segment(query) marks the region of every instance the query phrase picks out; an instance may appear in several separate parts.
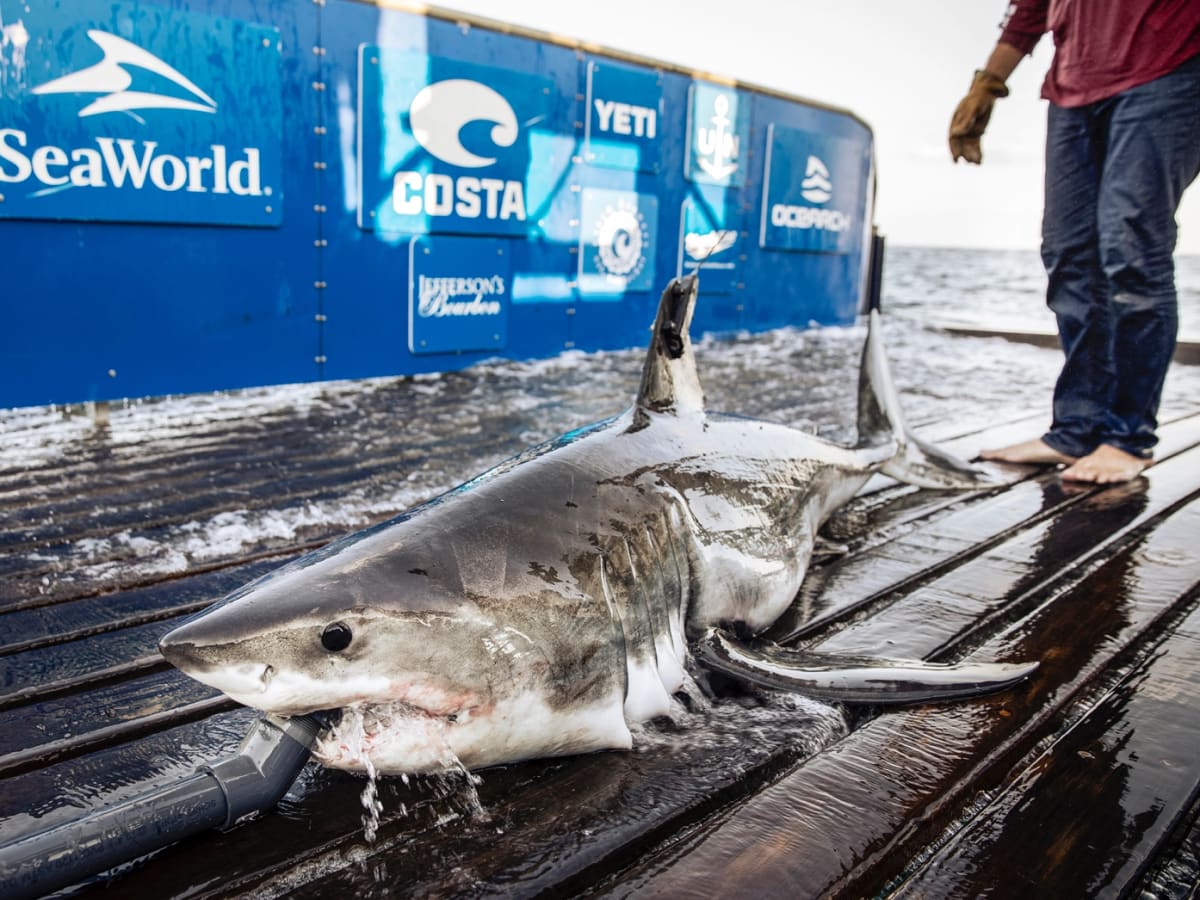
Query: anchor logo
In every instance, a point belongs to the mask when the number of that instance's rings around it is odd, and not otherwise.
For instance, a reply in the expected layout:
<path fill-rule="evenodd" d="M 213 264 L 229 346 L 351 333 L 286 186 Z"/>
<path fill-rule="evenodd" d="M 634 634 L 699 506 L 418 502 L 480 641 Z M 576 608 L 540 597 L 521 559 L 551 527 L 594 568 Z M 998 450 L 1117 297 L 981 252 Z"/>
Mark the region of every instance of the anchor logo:
<path fill-rule="evenodd" d="M 699 153 L 697 163 L 703 171 L 715 180 L 721 181 L 733 174 L 738 169 L 739 137 L 730 130 L 731 121 L 728 114 L 730 105 L 729 99 L 723 94 L 718 94 L 713 103 L 714 114 L 711 119 L 713 128 L 697 128 L 696 146 Z"/>

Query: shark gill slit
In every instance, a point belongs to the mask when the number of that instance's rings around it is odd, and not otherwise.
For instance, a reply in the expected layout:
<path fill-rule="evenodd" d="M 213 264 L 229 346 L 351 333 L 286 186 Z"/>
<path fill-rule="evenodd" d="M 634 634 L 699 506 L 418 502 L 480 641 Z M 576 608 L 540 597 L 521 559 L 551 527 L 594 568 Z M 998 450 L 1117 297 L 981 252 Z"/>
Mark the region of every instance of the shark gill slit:
<path fill-rule="evenodd" d="M 671 612 L 672 606 L 676 599 L 665 549 L 655 537 L 652 527 L 648 524 L 643 527 L 651 565 L 656 575 L 653 592 L 645 591 L 647 605 L 651 610 L 651 623 L 658 638 L 655 643 L 655 651 L 658 658 L 660 678 L 662 674 L 662 660 L 658 645 L 661 640 L 664 652 L 670 652 L 672 669 L 682 669 L 682 661 L 678 659 L 676 637 Z M 664 687 L 672 693 L 678 686 L 664 682 Z"/>
<path fill-rule="evenodd" d="M 620 648 L 622 658 L 627 660 L 629 651 L 629 644 L 625 631 L 624 622 L 619 608 L 619 604 L 614 596 L 609 582 L 607 557 L 602 550 L 599 554 L 599 578 L 601 591 L 606 603 L 613 629 L 614 640 Z M 627 667 L 621 667 L 621 674 L 624 684 L 624 693 L 628 694 L 628 671 Z"/>

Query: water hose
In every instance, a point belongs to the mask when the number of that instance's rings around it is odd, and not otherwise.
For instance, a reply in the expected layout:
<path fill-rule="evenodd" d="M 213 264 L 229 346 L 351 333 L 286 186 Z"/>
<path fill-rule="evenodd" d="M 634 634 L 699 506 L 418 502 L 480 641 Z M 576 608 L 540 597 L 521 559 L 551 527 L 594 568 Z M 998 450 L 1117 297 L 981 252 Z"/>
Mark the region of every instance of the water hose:
<path fill-rule="evenodd" d="M 189 776 L 83 818 L 54 826 L 0 847 L 0 894 L 8 900 L 46 895 L 210 828 L 227 829 L 247 815 L 273 807 L 285 794 L 302 769 L 323 723 L 313 715 L 289 718 L 265 716 L 256 721 L 235 755 L 200 767 Z"/>

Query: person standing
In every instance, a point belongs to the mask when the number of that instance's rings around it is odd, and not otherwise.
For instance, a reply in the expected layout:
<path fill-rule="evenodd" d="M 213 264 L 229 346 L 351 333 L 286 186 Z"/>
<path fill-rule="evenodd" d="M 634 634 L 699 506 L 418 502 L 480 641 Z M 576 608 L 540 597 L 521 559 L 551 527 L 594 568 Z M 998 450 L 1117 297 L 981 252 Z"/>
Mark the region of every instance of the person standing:
<path fill-rule="evenodd" d="M 1047 304 L 1055 315 L 1065 360 L 1054 390 L 1051 427 L 1042 437 L 979 454 L 984 459 L 1023 463 L 1064 464 L 1063 479 L 1099 483 L 1127 482 L 1151 464 L 1161 391 L 1174 350 L 1178 321 L 1173 256 L 1177 233 L 1175 215 L 1184 191 L 1200 172 L 1200 0 L 1016 0 L 1009 5 L 998 42 L 953 115 L 948 138 L 953 159 L 982 163 L 981 140 L 996 99 L 1008 96 L 1007 79 L 1046 32 L 1052 32 L 1056 50 L 1041 93 L 1048 102 L 1044 212 L 1041 253 L 1048 277 Z"/>

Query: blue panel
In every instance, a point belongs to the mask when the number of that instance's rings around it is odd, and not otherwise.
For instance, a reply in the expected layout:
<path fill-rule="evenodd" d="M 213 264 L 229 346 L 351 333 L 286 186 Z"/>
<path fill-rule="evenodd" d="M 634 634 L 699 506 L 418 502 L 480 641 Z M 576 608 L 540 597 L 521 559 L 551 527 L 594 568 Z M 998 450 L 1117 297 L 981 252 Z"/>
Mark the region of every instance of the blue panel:
<path fill-rule="evenodd" d="M 743 320 L 745 329 L 757 330 L 791 324 L 842 324 L 853 321 L 860 300 L 864 259 L 864 234 L 870 228 L 860 213 L 863 230 L 851 229 L 846 232 L 850 245 L 848 253 L 827 253 L 795 252 L 757 247 L 765 208 L 761 171 L 753 183 L 747 185 L 743 198 L 752 232 L 746 263 Z M 820 134 L 869 147 L 872 138 L 866 126 L 845 114 L 797 103 L 780 97 L 759 95 L 754 98 L 752 154 L 765 165 L 770 131 L 783 127 Z M 869 187 L 869 173 L 864 170 L 860 196 L 865 211 Z"/>
<path fill-rule="evenodd" d="M 745 183 L 747 175 L 747 159 L 744 150 L 749 138 L 750 108 L 751 96 L 734 89 L 697 81 L 690 85 L 688 104 L 688 122 L 686 176 L 693 181 L 725 186 L 739 186 Z"/>
<path fill-rule="evenodd" d="M 863 280 L 871 134 L 861 122 L 846 114 L 568 45 L 356 0 L 0 0 L 0 147 L 0 245 L 3 257 L 0 406 L 441 370 L 501 354 L 513 358 L 644 343 L 659 293 L 670 277 L 700 265 L 701 295 L 693 332 L 848 322 L 855 316 Z M 100 88 L 91 80 L 107 52 L 113 81 Z M 804 222 L 832 221 L 845 214 L 848 226 L 822 234 Z M 110 182 L 124 164 L 122 187 Z"/>
<path fill-rule="evenodd" d="M 745 255 L 744 222 L 735 193 L 721 188 L 694 184 L 683 202 L 680 233 L 678 274 L 682 275 L 700 272 L 704 291 L 712 293 L 728 293 L 734 290 L 741 280 L 741 261 Z"/>
<path fill-rule="evenodd" d="M 530 230 L 529 213 L 543 201 L 546 193 L 532 190 L 526 178 L 534 167 L 533 138 L 548 120 L 557 90 L 549 80 L 538 76 L 368 44 L 360 50 L 361 82 L 361 176 L 360 227 L 412 233 L 447 232 L 524 236 Z"/>
<path fill-rule="evenodd" d="M 238 80 L 236 74 L 211 68 L 212 84 L 182 61 L 175 67 L 217 101 L 231 147 L 256 146 L 238 135 L 255 132 L 260 103 L 265 121 L 282 109 L 282 123 L 274 126 L 277 143 L 283 135 L 281 181 L 273 196 L 290 198 L 278 228 L 238 228 L 201 224 L 183 225 L 0 219 L 0 253 L 4 274 L 0 300 L 6 322 L 0 333 L 0 405 L 9 406 L 163 394 L 307 380 L 320 377 L 314 283 L 319 276 L 313 249 L 318 234 L 312 214 L 314 171 L 312 128 L 317 8 L 285 0 L 226 0 L 172 5 L 110 1 L 110 31 L 122 35 L 121 24 L 160 14 L 166 28 L 184 6 L 219 22 L 257 22 L 279 37 L 273 50 L 282 97 Z M 27 48 L 72 32 L 84 37 L 97 20 L 84 2 L 0 0 L 0 13 L 9 36 L 18 23 L 28 34 Z M 179 123 L 189 115 L 206 124 L 211 117 L 178 110 L 176 127 L 162 131 L 154 117 L 160 110 L 137 111 L 145 127 L 127 114 L 98 115 L 167 147 L 170 141 L 194 138 Z M 0 128 L 11 122 L 12 96 L 45 82 L 27 65 L 17 66 L 12 42 L 0 49 L 7 92 L 0 100 Z M 78 110 L 96 96 L 42 95 L 38 100 L 70 101 L 43 130 L 75 128 Z M 154 39 L 146 42 L 156 56 L 177 63 L 174 46 Z M 34 15 L 49 16 L 49 34 L 31 26 Z M 193 30 L 184 43 L 204 46 L 207 38 Z M 5 206 L 12 188 L 0 184 Z"/>
<path fill-rule="evenodd" d="M 21 26 L 28 35 L 21 71 L 0 80 L 5 113 L 0 125 L 0 217 L 278 226 L 283 216 L 281 73 L 281 45 L 279 29 L 231 18 L 174 11 L 146 5 L 119 6 L 107 0 L 74 0 L 67 8 L 53 3 L 36 3 L 21 10 Z"/>
<path fill-rule="evenodd" d="M 863 227 L 864 187 L 870 163 L 870 145 L 865 141 L 854 141 L 772 124 L 769 130 L 760 245 L 765 248 L 848 253 L 856 246 Z"/>
<path fill-rule="evenodd" d="M 511 241 L 503 239 L 442 236 L 412 238 L 410 249 L 409 324 L 410 331 L 409 348 L 415 354 L 473 351 L 499 351 L 505 346 L 508 326 L 509 296 L 511 292 Z"/>
<path fill-rule="evenodd" d="M 594 165 L 652 173 L 659 172 L 661 139 L 659 132 L 662 100 L 662 76 L 658 73 L 635 69 L 621 64 L 591 60 L 588 64 L 587 89 L 586 93 L 588 116 L 585 129 L 585 160 Z"/>
<path fill-rule="evenodd" d="M 584 188 L 582 196 L 579 293 L 585 299 L 618 299 L 627 292 L 651 290 L 656 282 L 654 264 L 658 216 L 657 197 L 637 193 Z"/>

